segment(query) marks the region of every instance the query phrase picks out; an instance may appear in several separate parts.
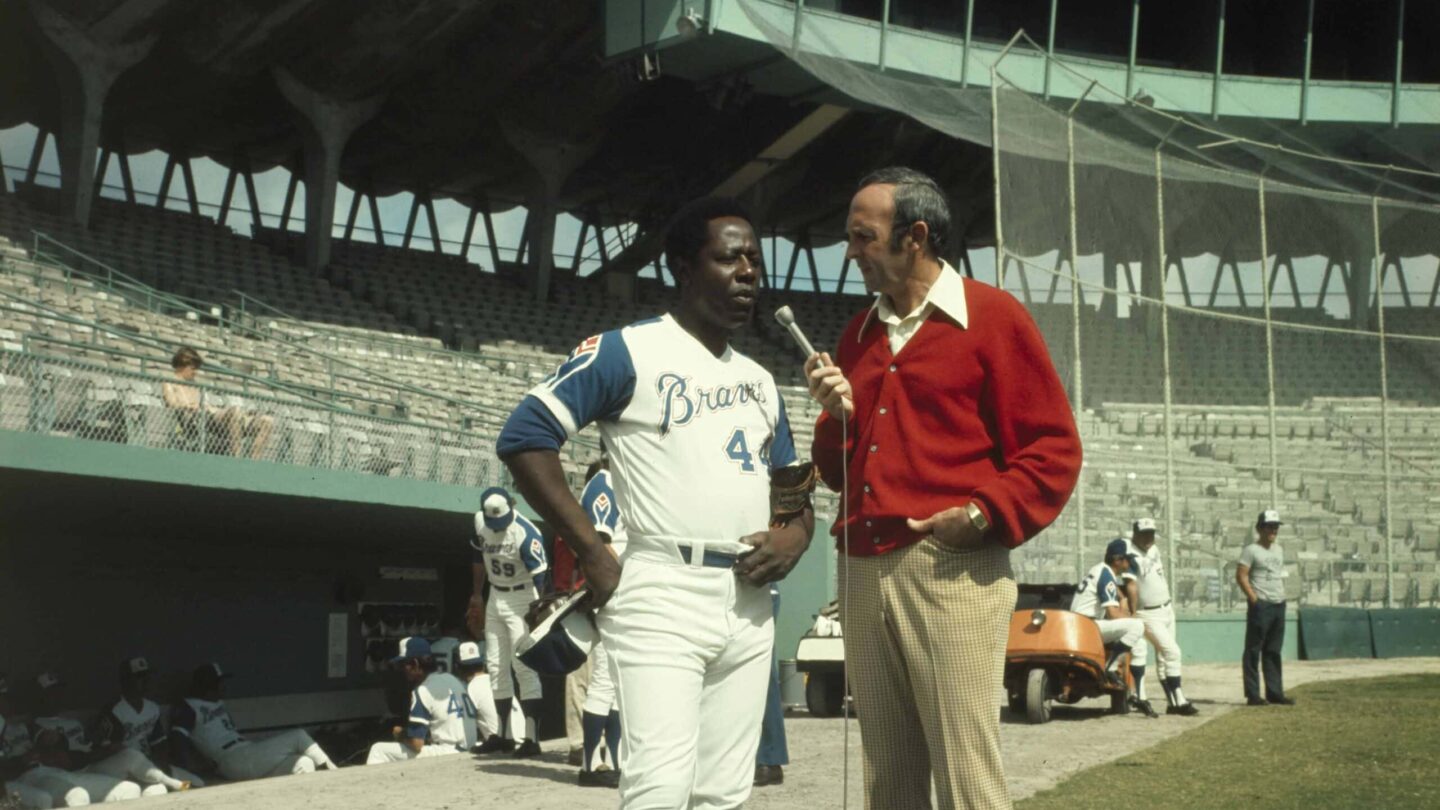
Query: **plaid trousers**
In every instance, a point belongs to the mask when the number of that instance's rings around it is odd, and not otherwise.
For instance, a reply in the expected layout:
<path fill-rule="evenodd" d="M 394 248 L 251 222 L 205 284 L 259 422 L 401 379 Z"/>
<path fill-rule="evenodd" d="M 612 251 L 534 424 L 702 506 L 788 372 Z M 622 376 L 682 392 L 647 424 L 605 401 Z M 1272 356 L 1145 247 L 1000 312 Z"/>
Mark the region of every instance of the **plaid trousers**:
<path fill-rule="evenodd" d="M 867 810 L 931 810 L 931 777 L 941 810 L 1011 808 L 1000 751 L 998 694 L 1002 684 L 1005 643 L 1017 593 L 1007 548 L 991 544 L 969 551 L 953 551 L 928 538 L 885 555 L 840 559 L 841 614 L 848 671 L 862 735 Z"/>

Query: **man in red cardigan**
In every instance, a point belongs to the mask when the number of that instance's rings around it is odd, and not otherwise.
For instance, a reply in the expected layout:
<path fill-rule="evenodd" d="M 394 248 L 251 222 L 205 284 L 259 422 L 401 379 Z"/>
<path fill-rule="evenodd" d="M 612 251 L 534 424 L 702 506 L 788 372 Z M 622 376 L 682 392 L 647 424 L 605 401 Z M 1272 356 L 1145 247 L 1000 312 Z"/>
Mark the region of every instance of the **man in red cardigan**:
<path fill-rule="evenodd" d="M 892 167 L 865 177 L 849 208 L 847 257 L 855 261 L 877 303 L 852 318 L 839 343 L 835 364 L 827 353 L 807 360 L 810 394 L 824 407 L 815 432 L 814 456 L 826 484 L 842 493 L 848 508 L 832 529 L 843 552 L 840 588 L 847 665 L 862 731 L 867 807 L 895 810 L 929 809 L 931 779 L 942 808 L 1007 808 L 1011 805 L 999 749 L 998 704 L 1008 623 L 1017 595 L 1008 553 L 1051 523 L 1063 508 L 1079 475 L 1082 450 L 1069 404 L 1037 327 L 1019 302 L 1002 290 L 964 278 L 941 259 L 950 224 L 948 204 L 936 181 L 914 170 Z"/>

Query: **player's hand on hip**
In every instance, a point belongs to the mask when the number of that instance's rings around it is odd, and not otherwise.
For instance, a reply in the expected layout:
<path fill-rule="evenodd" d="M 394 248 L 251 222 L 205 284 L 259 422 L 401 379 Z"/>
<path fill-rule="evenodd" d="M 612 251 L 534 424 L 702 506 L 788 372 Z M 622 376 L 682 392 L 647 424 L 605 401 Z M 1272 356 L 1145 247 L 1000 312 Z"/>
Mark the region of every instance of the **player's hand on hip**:
<path fill-rule="evenodd" d="M 750 584 L 758 586 L 783 579 L 795 566 L 807 548 L 810 539 L 802 529 L 797 531 L 795 525 L 789 527 L 759 532 L 741 538 L 741 542 L 752 546 L 753 550 L 740 556 L 735 566 L 735 573 Z"/>
<path fill-rule="evenodd" d="M 621 574 L 621 565 L 616 555 L 608 545 L 602 545 L 593 552 L 577 560 L 585 579 L 586 586 L 590 593 L 590 606 L 597 609 L 603 606 L 611 597 L 618 586 Z"/>
<path fill-rule="evenodd" d="M 984 536 L 973 524 L 964 508 L 960 507 L 951 507 L 924 519 L 907 518 L 907 526 L 911 531 L 932 536 L 942 545 L 957 550 L 965 550 L 979 548 Z"/>
<path fill-rule="evenodd" d="M 810 395 L 832 418 L 843 421 L 848 419 L 854 414 L 853 393 L 849 382 L 827 353 L 821 352 L 809 357 L 804 365 Z"/>

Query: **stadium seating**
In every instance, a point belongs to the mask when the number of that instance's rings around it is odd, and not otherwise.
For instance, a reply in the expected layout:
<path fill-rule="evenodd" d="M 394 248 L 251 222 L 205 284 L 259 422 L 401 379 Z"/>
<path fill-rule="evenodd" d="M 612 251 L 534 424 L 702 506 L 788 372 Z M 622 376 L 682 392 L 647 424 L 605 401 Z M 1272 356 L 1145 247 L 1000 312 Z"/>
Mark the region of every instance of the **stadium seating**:
<path fill-rule="evenodd" d="M 519 267 L 486 272 L 457 255 L 342 241 L 323 276 L 296 264 L 297 235 L 263 230 L 252 240 L 188 214 L 102 200 L 92 230 L 81 232 L 42 212 L 46 189 L 0 196 L 0 289 L 0 350 L 37 352 L 73 361 L 86 386 L 69 386 L 41 420 L 51 432 L 105 439 L 110 419 L 138 436 L 174 430 L 158 407 L 152 378 L 168 374 L 167 355 L 179 344 L 195 345 L 213 362 L 215 390 L 242 403 L 246 396 L 311 407 L 321 398 L 387 425 L 334 427 L 300 413 L 280 426 L 277 462 L 345 465 L 362 471 L 461 482 L 483 476 L 502 416 L 585 336 L 664 311 L 673 303 L 673 287 L 642 279 L 632 304 L 606 299 L 595 283 L 560 271 L 546 307 L 536 309 Z M 1278 406 L 1273 421 L 1266 409 L 1263 329 L 1226 319 L 1177 314 L 1171 320 L 1173 405 L 1166 435 L 1157 341 L 1141 317 L 1110 319 L 1087 307 L 1080 312 L 1086 407 L 1077 417 L 1087 451 L 1080 498 L 1074 498 L 1058 522 L 1015 556 L 1022 579 L 1072 581 L 1091 563 L 1099 546 L 1141 514 L 1174 521 L 1172 582 L 1183 610 L 1227 610 L 1237 603 L 1232 566 L 1259 510 L 1275 504 L 1286 514 L 1294 596 L 1313 604 L 1373 604 L 1384 599 L 1384 540 L 1392 537 L 1396 604 L 1436 603 L 1440 503 L 1431 479 L 1440 471 L 1440 373 L 1422 352 L 1390 352 L 1391 400 L 1384 412 L 1367 378 L 1376 364 L 1373 342 L 1312 331 L 1275 330 Z M 848 319 L 869 304 L 868 298 L 772 290 L 763 299 L 764 313 L 736 338 L 739 348 L 775 372 L 801 448 L 809 447 L 817 411 L 805 393 L 797 351 L 767 312 L 788 303 L 818 346 L 833 346 Z M 1030 307 L 1067 385 L 1073 377 L 1073 315 L 1068 304 L 1040 304 Z M 0 373 L 0 428 L 35 429 L 31 381 L 9 369 Z M 1387 313 L 1391 330 L 1440 335 L 1440 318 L 1431 310 L 1393 310 Z M 1384 525 L 1381 420 L 1388 426 L 1394 520 Z M 1277 310 L 1276 317 L 1309 325 L 1340 326 L 1322 311 Z M 586 441 L 564 460 L 574 484 L 595 449 Z M 453 437 L 419 450 L 407 426 Z M 1269 498 L 1271 432 L 1278 466 L 1278 499 Z M 820 520 L 832 520 L 838 503 L 832 494 L 816 499 Z M 94 278 L 101 263 L 144 284 Z M 116 414 L 94 404 L 113 400 L 144 404 Z M 32 228 L 53 236 L 36 262 Z M 1174 481 L 1167 481 L 1166 453 L 1175 463 Z"/>

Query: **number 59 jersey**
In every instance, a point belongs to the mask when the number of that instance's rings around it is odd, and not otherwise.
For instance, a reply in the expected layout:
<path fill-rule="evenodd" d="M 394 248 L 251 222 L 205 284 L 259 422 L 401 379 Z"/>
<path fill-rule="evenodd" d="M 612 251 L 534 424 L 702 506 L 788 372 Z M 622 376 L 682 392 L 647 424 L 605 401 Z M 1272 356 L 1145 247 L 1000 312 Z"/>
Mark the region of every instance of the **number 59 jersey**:
<path fill-rule="evenodd" d="M 545 573 L 548 569 L 541 531 L 529 520 L 515 511 L 513 520 L 507 528 L 498 532 L 485 527 L 477 515 L 476 522 L 476 539 L 471 543 L 476 552 L 474 562 L 483 565 L 492 584 L 507 588 L 531 584 L 534 576 Z"/>
<path fill-rule="evenodd" d="M 767 528 L 769 520 L 769 469 L 795 464 L 796 454 L 788 419 L 771 373 L 729 345 L 718 359 L 668 314 L 585 339 L 552 376 L 531 391 L 569 437 L 594 421 L 608 449 L 615 493 L 624 510 L 629 539 L 730 541 Z"/>

